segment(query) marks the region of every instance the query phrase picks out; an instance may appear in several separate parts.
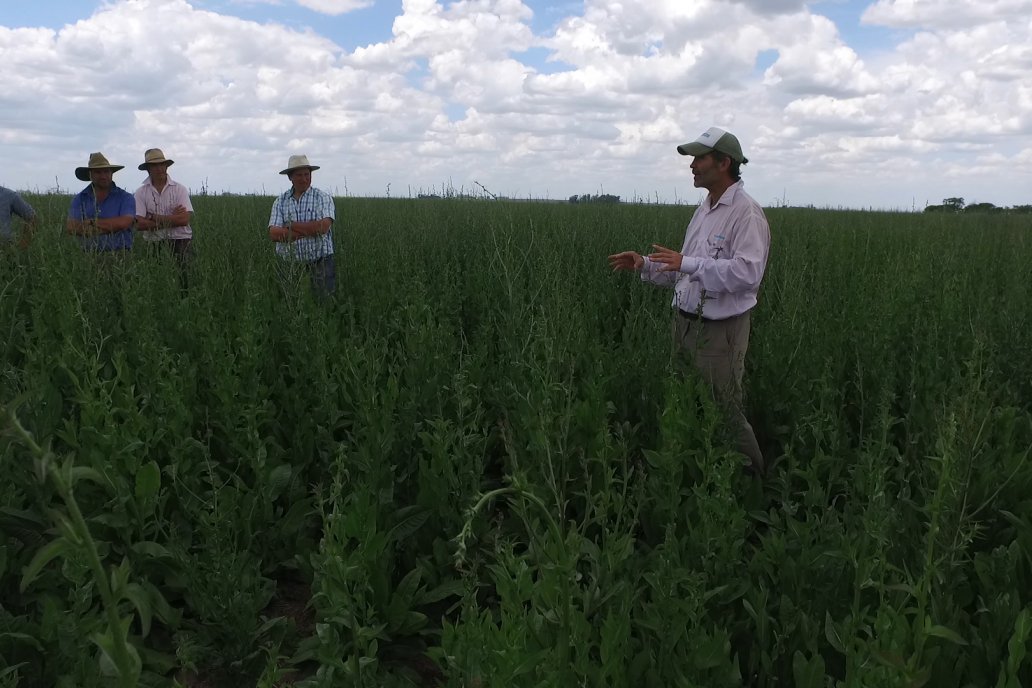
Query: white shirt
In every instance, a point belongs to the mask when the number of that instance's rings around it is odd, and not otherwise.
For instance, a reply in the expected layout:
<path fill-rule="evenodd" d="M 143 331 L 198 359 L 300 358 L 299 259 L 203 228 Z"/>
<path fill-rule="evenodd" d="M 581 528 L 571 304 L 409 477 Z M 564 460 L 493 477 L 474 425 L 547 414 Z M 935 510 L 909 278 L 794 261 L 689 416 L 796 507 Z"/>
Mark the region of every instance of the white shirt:
<path fill-rule="evenodd" d="M 152 185 L 149 176 L 140 187 L 135 191 L 134 195 L 136 202 L 136 216 L 145 217 L 150 213 L 161 215 L 171 215 L 177 206 L 182 205 L 189 212 L 193 212 L 188 189 L 184 186 L 175 182 L 169 176 L 165 187 L 160 192 Z M 149 241 L 155 241 L 163 239 L 192 239 L 192 230 L 189 224 L 184 226 L 155 230 L 137 232 L 137 235 Z"/>
<path fill-rule="evenodd" d="M 715 206 L 711 207 L 708 198 L 697 208 L 688 226 L 681 252 L 683 257 L 679 271 L 659 272 L 659 265 L 646 258 L 640 274 L 643 281 L 674 288 L 673 307 L 714 320 L 721 320 L 745 313 L 756 305 L 759 287 L 764 274 L 770 246 L 769 225 L 759 204 L 745 192 L 743 183 L 740 179 L 725 191 Z"/>

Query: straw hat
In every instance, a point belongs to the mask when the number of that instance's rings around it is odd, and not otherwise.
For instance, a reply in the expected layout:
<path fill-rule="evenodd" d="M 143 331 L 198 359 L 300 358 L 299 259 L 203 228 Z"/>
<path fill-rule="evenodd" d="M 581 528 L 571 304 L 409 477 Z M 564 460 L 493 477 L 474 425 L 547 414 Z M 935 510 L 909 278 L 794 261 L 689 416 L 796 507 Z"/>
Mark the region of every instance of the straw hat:
<path fill-rule="evenodd" d="M 110 164 L 105 156 L 101 152 L 90 153 L 88 165 L 84 167 L 76 167 L 75 172 L 76 178 L 82 181 L 90 181 L 89 170 L 97 170 L 108 169 L 115 172 L 124 168 L 124 166 Z"/>
<path fill-rule="evenodd" d="M 294 170 L 302 168 L 306 168 L 310 170 L 316 170 L 321 168 L 310 164 L 309 163 L 307 156 L 303 154 L 299 155 L 290 155 L 286 169 L 283 170 L 279 173 L 286 175 Z"/>
<path fill-rule="evenodd" d="M 167 163 L 170 165 L 174 164 L 174 161 L 166 158 L 161 150 L 157 148 L 150 148 L 145 153 L 145 159 L 143 163 L 138 166 L 138 170 L 146 170 L 149 165 Z"/>

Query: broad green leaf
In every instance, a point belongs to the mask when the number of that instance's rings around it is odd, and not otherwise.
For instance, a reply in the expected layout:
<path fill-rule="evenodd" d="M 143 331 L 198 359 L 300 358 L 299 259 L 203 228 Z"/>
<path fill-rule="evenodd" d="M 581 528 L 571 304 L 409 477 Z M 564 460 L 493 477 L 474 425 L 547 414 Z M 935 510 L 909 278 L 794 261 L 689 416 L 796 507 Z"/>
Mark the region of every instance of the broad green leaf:
<path fill-rule="evenodd" d="M 945 626 L 939 625 L 932 625 L 926 628 L 926 634 L 932 636 L 943 638 L 959 645 L 968 645 L 968 642 L 962 638 L 959 634 Z"/>
<path fill-rule="evenodd" d="M 138 554 L 154 559 L 173 559 L 172 553 L 161 544 L 151 541 L 141 541 L 132 544 L 131 549 Z"/>
<path fill-rule="evenodd" d="M 109 486 L 108 482 L 101 473 L 94 469 L 86 466 L 71 466 L 69 472 L 70 479 L 69 486 L 74 486 L 79 480 L 87 480 L 101 486 Z"/>
<path fill-rule="evenodd" d="M 839 630 L 831 616 L 830 612 L 826 611 L 825 626 L 825 636 L 832 648 L 842 654 L 846 654 L 845 648 L 845 644 Z"/>
<path fill-rule="evenodd" d="M 36 552 L 29 564 L 25 567 L 19 588 L 23 593 L 47 564 L 58 556 L 66 556 L 69 550 L 69 543 L 63 536 L 46 545 Z"/>
<path fill-rule="evenodd" d="M 97 645 L 101 652 L 99 660 L 102 675 L 116 677 L 123 676 L 115 659 L 118 653 L 116 649 L 116 642 L 112 633 L 116 632 L 121 634 L 127 655 L 129 666 L 125 668 L 129 678 L 133 681 L 137 681 L 142 670 L 142 663 L 136 649 L 126 641 L 128 628 L 131 623 L 131 617 L 120 619 L 120 628 L 114 631 L 109 628 L 102 632 L 93 634 L 90 639 Z"/>
<path fill-rule="evenodd" d="M 807 659 L 800 651 L 796 651 L 793 656 L 793 675 L 795 688 L 825 688 L 826 670 L 824 660 L 818 653 Z"/>
<path fill-rule="evenodd" d="M 420 506 L 414 505 L 399 510 L 395 515 L 399 520 L 397 524 L 388 532 L 387 539 L 390 542 L 396 542 L 404 540 L 421 527 L 429 517 L 430 513 L 429 510 Z"/>
<path fill-rule="evenodd" d="M 427 604 L 439 601 L 449 597 L 456 596 L 460 597 L 465 594 L 466 584 L 461 580 L 451 580 L 443 583 L 434 588 L 422 594 L 419 599 L 419 604 Z"/>
<path fill-rule="evenodd" d="M 411 605 L 420 582 L 422 573 L 420 569 L 417 568 L 410 571 L 398 584 L 396 588 L 394 597 L 396 600 L 400 598 L 405 605 Z"/>
<path fill-rule="evenodd" d="M 129 583 L 123 593 L 124 598 L 130 601 L 135 608 L 139 616 L 141 629 L 141 636 L 145 638 L 149 633 L 151 627 L 152 611 L 148 592 L 142 588 L 139 584 L 133 583 Z"/>
<path fill-rule="evenodd" d="M 155 461 L 151 461 L 141 466 L 137 472 L 135 478 L 135 494 L 137 501 L 142 503 L 149 502 L 156 497 L 160 489 L 161 478 L 160 469 L 158 465 Z"/>
<path fill-rule="evenodd" d="M 270 499 L 275 500 L 280 495 L 290 482 L 292 475 L 292 470 L 290 466 L 286 464 L 281 464 L 271 471 L 268 477 L 268 486 Z"/>

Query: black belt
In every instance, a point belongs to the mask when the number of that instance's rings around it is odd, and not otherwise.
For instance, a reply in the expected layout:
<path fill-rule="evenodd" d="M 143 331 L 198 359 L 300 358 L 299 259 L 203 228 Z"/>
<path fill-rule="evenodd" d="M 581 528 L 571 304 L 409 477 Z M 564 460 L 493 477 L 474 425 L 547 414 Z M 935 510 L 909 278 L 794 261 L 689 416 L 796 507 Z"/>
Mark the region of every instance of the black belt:
<path fill-rule="evenodd" d="M 687 311 L 682 309 L 678 308 L 678 313 L 683 317 L 691 321 L 711 322 L 712 320 L 701 316 L 694 312 Z"/>

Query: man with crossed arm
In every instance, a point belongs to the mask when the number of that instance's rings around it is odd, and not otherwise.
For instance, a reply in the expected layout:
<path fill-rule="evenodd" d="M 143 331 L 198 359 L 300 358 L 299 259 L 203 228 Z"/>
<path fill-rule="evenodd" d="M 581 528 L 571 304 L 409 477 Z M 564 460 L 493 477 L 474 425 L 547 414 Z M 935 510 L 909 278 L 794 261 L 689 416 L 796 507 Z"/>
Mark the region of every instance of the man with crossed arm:
<path fill-rule="evenodd" d="M 76 168 L 75 175 L 79 180 L 91 182 L 88 186 L 72 198 L 66 225 L 67 233 L 77 236 L 82 250 L 113 255 L 126 252 L 133 247 L 133 227 L 136 207 L 134 196 L 113 183 L 113 174 L 125 166 L 111 164 L 101 152 L 90 154 L 87 166 Z"/>
<path fill-rule="evenodd" d="M 333 199 L 329 194 L 311 186 L 312 172 L 320 168 L 309 163 L 306 155 L 291 155 L 288 160 L 288 166 L 279 173 L 287 175 L 292 187 L 275 199 L 269 222 L 269 239 L 274 242 L 277 255 L 287 265 L 299 265 L 309 274 L 313 291 L 320 300 L 331 298 L 335 292 L 336 286 L 333 240 L 331 230 L 335 215 Z"/>
<path fill-rule="evenodd" d="M 192 229 L 190 225 L 193 209 L 188 189 L 172 179 L 167 170 L 175 161 L 166 158 L 160 149 L 152 148 L 144 153 L 144 162 L 137 168 L 148 173 L 148 178 L 134 193 L 136 208 L 136 226 L 142 238 L 152 246 L 166 246 L 181 267 L 185 267 L 192 257 Z"/>

